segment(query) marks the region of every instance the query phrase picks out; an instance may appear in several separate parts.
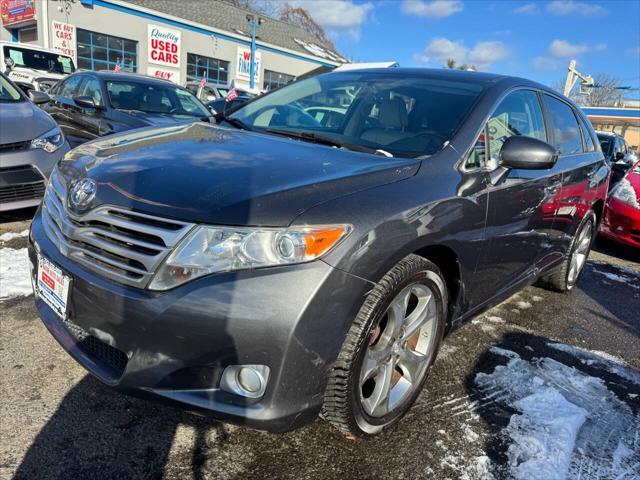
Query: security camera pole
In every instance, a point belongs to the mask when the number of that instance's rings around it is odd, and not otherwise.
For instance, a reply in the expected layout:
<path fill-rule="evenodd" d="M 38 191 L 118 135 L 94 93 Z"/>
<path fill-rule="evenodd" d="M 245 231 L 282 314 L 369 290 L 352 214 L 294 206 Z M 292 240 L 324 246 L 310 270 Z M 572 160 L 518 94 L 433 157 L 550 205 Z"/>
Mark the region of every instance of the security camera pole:
<path fill-rule="evenodd" d="M 254 76 L 255 72 L 255 60 L 256 38 L 256 33 L 257 27 L 261 25 L 264 21 L 264 18 L 258 17 L 257 21 L 253 14 L 247 14 L 246 18 L 248 23 L 251 27 L 251 54 L 250 77 L 250 88 L 253 90 L 255 86 Z"/>

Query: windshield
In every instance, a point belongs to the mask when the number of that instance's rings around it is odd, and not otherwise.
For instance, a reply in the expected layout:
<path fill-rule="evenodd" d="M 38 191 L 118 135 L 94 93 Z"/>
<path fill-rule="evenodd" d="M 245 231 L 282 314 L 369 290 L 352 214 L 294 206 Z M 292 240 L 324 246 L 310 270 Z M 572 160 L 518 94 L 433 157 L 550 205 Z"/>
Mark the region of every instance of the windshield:
<path fill-rule="evenodd" d="M 24 67 L 44 71 L 51 73 L 68 74 L 75 72 L 75 66 L 72 59 L 67 56 L 55 53 L 33 50 L 26 48 L 10 46 L 4 46 L 4 57 L 12 59 L 17 67 Z"/>
<path fill-rule="evenodd" d="M 0 102 L 9 103 L 20 102 L 24 100 L 22 96 L 18 91 L 5 77 L 0 75 Z"/>
<path fill-rule="evenodd" d="M 154 84 L 122 80 L 124 81 L 107 81 L 106 86 L 111 105 L 116 109 L 141 111 L 147 113 L 162 114 L 174 117 L 210 117 L 211 113 L 207 109 L 192 93 L 169 83 L 164 84 L 152 83 Z"/>
<path fill-rule="evenodd" d="M 440 150 L 460 125 L 483 89 L 481 85 L 467 81 L 434 79 L 421 73 L 400 75 L 391 72 L 356 72 L 332 73 L 296 82 L 255 100 L 231 114 L 230 118 L 238 123 L 254 130 L 306 138 L 312 141 L 319 138 L 341 144 L 362 147 L 394 156 L 415 157 L 432 154 Z"/>

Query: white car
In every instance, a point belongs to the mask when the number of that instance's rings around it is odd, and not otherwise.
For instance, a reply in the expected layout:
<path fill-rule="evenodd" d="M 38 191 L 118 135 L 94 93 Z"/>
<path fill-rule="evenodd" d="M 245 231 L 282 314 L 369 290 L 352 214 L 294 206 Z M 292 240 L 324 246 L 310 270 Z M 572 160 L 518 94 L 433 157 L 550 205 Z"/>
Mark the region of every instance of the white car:
<path fill-rule="evenodd" d="M 0 42 L 0 64 L 5 74 L 19 87 L 26 93 L 30 90 L 47 92 L 59 80 L 74 72 L 76 68 L 72 58 L 56 51 L 29 44 L 6 42 Z"/>

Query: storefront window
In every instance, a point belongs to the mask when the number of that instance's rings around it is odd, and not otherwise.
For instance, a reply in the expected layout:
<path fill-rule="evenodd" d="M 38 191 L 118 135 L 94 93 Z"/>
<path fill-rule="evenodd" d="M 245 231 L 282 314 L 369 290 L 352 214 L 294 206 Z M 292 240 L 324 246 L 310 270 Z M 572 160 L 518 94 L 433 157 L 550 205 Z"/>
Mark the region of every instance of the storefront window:
<path fill-rule="evenodd" d="M 118 64 L 123 71 L 137 72 L 137 42 L 105 34 L 79 29 L 77 31 L 77 54 L 78 68 L 94 70 L 114 70 Z"/>
<path fill-rule="evenodd" d="M 266 90 L 270 90 L 278 88 L 287 84 L 293 81 L 295 77 L 290 75 L 268 70 L 264 70 L 264 87 Z"/>
<path fill-rule="evenodd" d="M 227 84 L 228 80 L 229 66 L 229 62 L 222 60 L 190 53 L 187 54 L 187 81 L 197 81 L 206 78 L 208 82 L 223 84 Z"/>

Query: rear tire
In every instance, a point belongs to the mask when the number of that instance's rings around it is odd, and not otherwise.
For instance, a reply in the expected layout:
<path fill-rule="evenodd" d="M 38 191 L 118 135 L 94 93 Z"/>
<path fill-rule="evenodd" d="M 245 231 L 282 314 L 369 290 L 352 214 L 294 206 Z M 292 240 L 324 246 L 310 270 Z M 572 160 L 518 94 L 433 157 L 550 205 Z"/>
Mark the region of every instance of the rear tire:
<path fill-rule="evenodd" d="M 559 292 L 567 292 L 573 289 L 586 263 L 594 239 L 596 235 L 596 215 L 591 211 L 585 218 L 577 230 L 568 253 L 566 257 L 561 264 L 549 273 L 543 276 L 537 281 L 537 285 L 547 289 Z"/>
<path fill-rule="evenodd" d="M 360 436 L 376 434 L 398 422 L 415 401 L 423 386 L 435 358 L 444 334 L 448 301 L 446 285 L 438 266 L 418 255 L 409 255 L 390 270 L 368 295 L 349 331 L 337 360 L 330 374 L 321 416 L 330 422 L 345 435 Z"/>

